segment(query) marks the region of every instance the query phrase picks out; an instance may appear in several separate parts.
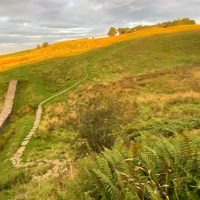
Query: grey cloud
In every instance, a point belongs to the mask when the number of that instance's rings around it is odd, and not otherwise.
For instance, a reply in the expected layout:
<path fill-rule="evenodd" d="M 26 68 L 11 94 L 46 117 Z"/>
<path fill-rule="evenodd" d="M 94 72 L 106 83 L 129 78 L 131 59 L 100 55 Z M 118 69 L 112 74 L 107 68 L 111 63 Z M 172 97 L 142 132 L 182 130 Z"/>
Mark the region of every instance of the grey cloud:
<path fill-rule="evenodd" d="M 93 36 L 105 35 L 109 26 L 114 26 L 118 27 L 123 26 L 127 26 L 133 24 L 145 24 L 156 23 L 160 21 L 172 20 L 172 19 L 184 17 L 190 17 L 200 21 L 199 11 L 200 9 L 200 0 L 115 0 L 0 0 L 0 54 L 7 53 L 7 52 L 21 50 L 25 48 L 31 48 L 44 41 L 52 42 L 71 38 Z"/>

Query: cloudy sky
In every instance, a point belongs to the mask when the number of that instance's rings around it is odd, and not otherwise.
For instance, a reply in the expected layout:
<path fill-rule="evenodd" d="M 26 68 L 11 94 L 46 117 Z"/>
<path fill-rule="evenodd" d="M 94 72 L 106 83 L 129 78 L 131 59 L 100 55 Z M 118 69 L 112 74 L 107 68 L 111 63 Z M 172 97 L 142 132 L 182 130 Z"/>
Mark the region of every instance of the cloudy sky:
<path fill-rule="evenodd" d="M 3 54 L 34 47 L 39 43 L 46 41 L 50 43 L 74 38 L 87 37 L 95 36 L 96 37 L 105 35 L 110 26 L 120 27 L 127 26 L 135 26 L 139 24 L 149 24 L 185 17 L 190 17 L 200 22 L 200 0 L 0 0 L 0 54 Z"/>

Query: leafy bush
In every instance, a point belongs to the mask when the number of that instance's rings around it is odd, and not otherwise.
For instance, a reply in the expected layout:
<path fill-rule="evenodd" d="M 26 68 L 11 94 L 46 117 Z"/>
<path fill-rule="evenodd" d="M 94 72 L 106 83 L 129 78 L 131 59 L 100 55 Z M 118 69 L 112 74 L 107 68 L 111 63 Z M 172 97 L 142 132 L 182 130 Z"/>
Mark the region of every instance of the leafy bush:
<path fill-rule="evenodd" d="M 197 135 L 177 135 L 170 139 L 149 135 L 142 136 L 140 143 L 133 143 L 130 149 L 120 145 L 116 146 L 111 150 L 106 150 L 103 155 L 99 155 L 94 158 L 86 159 L 81 164 L 81 168 L 73 184 L 70 185 L 71 199 L 121 200 L 146 199 L 158 200 L 165 199 L 177 199 L 181 200 L 196 199 L 200 199 L 200 154 L 198 153 L 200 145 L 200 137 Z"/>
<path fill-rule="evenodd" d="M 106 98 L 102 97 L 96 97 L 98 98 L 91 99 L 88 104 L 84 109 L 83 111 L 81 108 L 79 119 L 79 125 L 78 127 L 79 131 L 78 140 L 80 145 L 80 149 L 79 149 L 81 153 L 88 152 L 88 150 L 94 152 L 101 152 L 104 147 L 109 148 L 111 148 L 114 143 L 115 139 L 115 134 L 114 136 L 113 131 L 119 128 L 119 124 L 120 108 L 119 104 L 111 99 Z"/>

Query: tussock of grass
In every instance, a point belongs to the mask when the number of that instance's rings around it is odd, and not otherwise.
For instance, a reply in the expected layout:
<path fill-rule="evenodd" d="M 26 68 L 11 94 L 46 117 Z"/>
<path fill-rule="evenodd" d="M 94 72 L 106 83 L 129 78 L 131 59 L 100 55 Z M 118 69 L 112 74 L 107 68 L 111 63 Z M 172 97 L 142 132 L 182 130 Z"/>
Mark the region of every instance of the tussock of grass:
<path fill-rule="evenodd" d="M 0 181 L 0 191 L 10 189 L 18 185 L 24 184 L 29 182 L 31 179 L 31 177 L 28 172 L 24 171 L 20 171 L 19 173 L 14 176 L 8 177 L 10 176 L 8 176 L 7 180 L 2 183 Z"/>

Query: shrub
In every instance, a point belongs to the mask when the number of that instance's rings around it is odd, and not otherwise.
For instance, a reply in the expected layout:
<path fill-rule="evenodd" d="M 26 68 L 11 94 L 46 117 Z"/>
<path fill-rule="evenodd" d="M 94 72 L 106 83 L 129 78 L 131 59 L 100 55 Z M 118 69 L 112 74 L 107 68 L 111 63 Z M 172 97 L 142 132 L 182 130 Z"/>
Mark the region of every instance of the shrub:
<path fill-rule="evenodd" d="M 42 45 L 43 48 L 45 48 L 49 46 L 48 42 L 44 42 Z"/>
<path fill-rule="evenodd" d="M 98 98 L 91 99 L 86 107 L 84 107 L 84 111 L 79 111 L 80 114 L 79 119 L 79 126 L 78 124 L 79 133 L 78 140 L 81 145 L 80 146 L 81 151 L 82 153 L 85 148 L 86 151 L 90 150 L 94 152 L 101 152 L 104 147 L 109 148 L 111 148 L 114 143 L 115 139 L 115 134 L 114 136 L 113 131 L 119 128 L 119 124 L 120 108 L 119 104 L 110 99 L 102 98 L 96 97 Z"/>
<path fill-rule="evenodd" d="M 126 27 L 127 28 L 118 28 L 119 35 L 126 34 L 130 32 L 130 28 Z"/>

